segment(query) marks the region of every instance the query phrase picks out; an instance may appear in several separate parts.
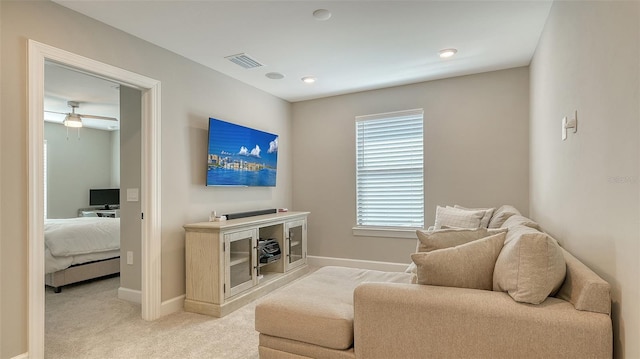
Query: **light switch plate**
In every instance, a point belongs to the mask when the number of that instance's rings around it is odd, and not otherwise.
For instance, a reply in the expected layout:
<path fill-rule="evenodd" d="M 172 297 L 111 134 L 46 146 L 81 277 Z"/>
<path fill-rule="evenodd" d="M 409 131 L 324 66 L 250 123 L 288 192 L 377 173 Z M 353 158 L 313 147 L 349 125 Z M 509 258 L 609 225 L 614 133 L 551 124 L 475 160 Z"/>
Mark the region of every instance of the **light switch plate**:
<path fill-rule="evenodd" d="M 127 201 L 130 202 L 135 202 L 139 201 L 139 192 L 138 188 L 131 188 L 127 189 Z"/>

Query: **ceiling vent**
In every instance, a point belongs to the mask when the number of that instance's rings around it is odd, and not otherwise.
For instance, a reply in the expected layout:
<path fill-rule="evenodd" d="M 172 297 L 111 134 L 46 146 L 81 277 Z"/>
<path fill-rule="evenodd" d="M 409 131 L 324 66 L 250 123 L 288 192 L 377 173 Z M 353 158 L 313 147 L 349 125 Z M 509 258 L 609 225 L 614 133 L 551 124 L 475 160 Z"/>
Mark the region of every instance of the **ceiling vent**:
<path fill-rule="evenodd" d="M 233 55 L 225 57 L 225 58 L 234 63 L 246 69 L 250 69 L 264 66 L 263 64 L 247 55 L 248 54 L 241 53 L 239 54 Z"/>

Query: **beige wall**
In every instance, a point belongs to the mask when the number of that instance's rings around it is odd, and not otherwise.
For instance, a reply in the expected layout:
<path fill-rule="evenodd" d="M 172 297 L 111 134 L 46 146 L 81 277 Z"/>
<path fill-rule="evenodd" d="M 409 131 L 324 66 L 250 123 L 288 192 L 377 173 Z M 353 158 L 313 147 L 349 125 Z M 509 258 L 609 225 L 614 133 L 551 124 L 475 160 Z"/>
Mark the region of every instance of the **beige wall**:
<path fill-rule="evenodd" d="M 141 122 L 142 116 L 142 95 L 141 91 L 120 85 L 120 149 L 119 153 L 121 169 L 120 190 L 121 203 L 120 210 L 120 250 L 121 254 L 120 269 L 120 287 L 138 291 L 142 288 L 141 244 L 142 233 L 141 212 L 141 192 L 142 144 Z M 139 200 L 130 202 L 126 200 L 128 189 L 138 189 Z M 127 251 L 133 252 L 133 264 L 127 264 Z"/>
<path fill-rule="evenodd" d="M 351 235 L 355 222 L 355 116 L 418 108 L 424 108 L 425 178 L 425 224 L 433 224 L 436 205 L 497 206 L 508 202 L 528 214 L 528 126 L 529 108 L 528 67 L 507 70 L 441 80 L 302 102 L 293 103 L 293 162 L 294 206 L 296 210 L 307 210 L 311 212 L 309 220 L 308 249 L 309 255 L 409 263 L 409 254 L 415 250 L 415 240 L 360 237 Z"/>
<path fill-rule="evenodd" d="M 111 161 L 112 159 L 111 168 L 111 188 L 120 188 L 120 130 L 115 131 L 110 131 L 111 139 Z"/>
<path fill-rule="evenodd" d="M 565 247 L 598 273 L 612 285 L 615 356 L 619 358 L 640 358 L 640 313 L 639 276 L 640 271 L 639 186 L 639 65 L 638 30 L 639 10 L 637 2 L 561 2 L 554 3 L 531 66 L 530 189 L 530 210 L 532 218 L 536 220 Z M 578 133 L 569 133 L 567 141 L 561 141 L 561 118 L 572 114 L 578 110 Z"/>
<path fill-rule="evenodd" d="M 3 283 L 3 276 L 1 273 L 6 273 L 6 269 L 3 265 L 2 256 L 3 251 L 2 240 L 0 239 L 0 288 L 2 288 Z M 0 324 L 0 358 L 3 357 L 4 338 L 3 331 L 4 333 L 3 325 Z M 2 205 L 3 201 L 2 188 L 3 188 L 2 181 L 2 177 L 0 174 L 0 218 L 3 218 L 2 213 Z M 3 315 L 5 309 L 2 300 L 2 295 L 0 295 L 0 323 L 4 322 Z M 2 101 L 4 89 L 0 86 L 0 123 L 4 117 L 2 115 Z M 0 46 L 0 68 L 1 70 L 3 65 L 2 57 L 2 46 Z M 0 124 L 0 148 L 2 148 L 2 127 Z M 2 157 L 0 154 L 0 169 L 4 169 Z M 2 40 L 2 26 L 0 22 L 0 44 Z M 2 220 L 0 220 L 0 237 L 2 234 Z M 0 6 L 0 21 L 2 18 L 2 6 Z M 2 71 L 0 70 L 0 84 L 2 83 Z"/>
<path fill-rule="evenodd" d="M 214 208 L 224 213 L 268 208 L 291 207 L 291 104 L 186 59 L 48 1 L 0 1 L 1 17 L 0 21 L 2 65 L 0 140 L 0 184 L 0 212 L 0 254 L 2 290 L 0 294 L 2 343 L 0 358 L 11 358 L 27 351 L 27 281 L 28 267 L 27 234 L 27 77 L 27 40 L 31 39 L 159 80 L 162 84 L 162 163 L 161 173 L 162 195 L 161 237 L 162 251 L 162 301 L 184 295 L 184 237 L 183 224 L 208 219 L 209 211 Z M 209 115 L 280 135 L 278 183 L 277 188 L 205 188 L 207 126 Z"/>

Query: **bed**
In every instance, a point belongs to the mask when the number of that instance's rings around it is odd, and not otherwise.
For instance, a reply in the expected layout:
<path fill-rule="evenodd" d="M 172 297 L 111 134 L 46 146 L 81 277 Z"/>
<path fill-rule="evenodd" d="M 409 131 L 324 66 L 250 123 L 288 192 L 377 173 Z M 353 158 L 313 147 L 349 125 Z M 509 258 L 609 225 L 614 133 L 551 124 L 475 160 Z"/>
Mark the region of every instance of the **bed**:
<path fill-rule="evenodd" d="M 104 276 L 120 273 L 120 219 L 104 217 L 78 217 L 65 219 L 45 219 L 45 284 L 54 288 L 55 293 L 60 293 L 62 286 Z"/>

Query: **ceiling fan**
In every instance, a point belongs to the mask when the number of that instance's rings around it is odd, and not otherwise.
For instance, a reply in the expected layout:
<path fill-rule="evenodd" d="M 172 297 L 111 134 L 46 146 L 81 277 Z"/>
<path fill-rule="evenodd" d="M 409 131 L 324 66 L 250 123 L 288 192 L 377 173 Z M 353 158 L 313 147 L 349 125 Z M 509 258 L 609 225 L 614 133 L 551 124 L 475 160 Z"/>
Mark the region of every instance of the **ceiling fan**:
<path fill-rule="evenodd" d="M 113 121 L 118 121 L 116 118 L 112 117 L 99 116 L 95 115 L 80 114 L 75 112 L 76 109 L 79 108 L 79 102 L 75 101 L 68 101 L 67 104 L 72 108 L 72 112 L 68 113 L 57 112 L 53 111 L 44 111 L 46 112 L 66 115 L 62 123 L 67 127 L 73 127 L 78 128 L 83 127 L 82 118 L 102 120 Z"/>

